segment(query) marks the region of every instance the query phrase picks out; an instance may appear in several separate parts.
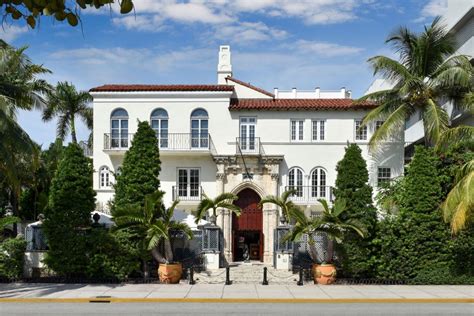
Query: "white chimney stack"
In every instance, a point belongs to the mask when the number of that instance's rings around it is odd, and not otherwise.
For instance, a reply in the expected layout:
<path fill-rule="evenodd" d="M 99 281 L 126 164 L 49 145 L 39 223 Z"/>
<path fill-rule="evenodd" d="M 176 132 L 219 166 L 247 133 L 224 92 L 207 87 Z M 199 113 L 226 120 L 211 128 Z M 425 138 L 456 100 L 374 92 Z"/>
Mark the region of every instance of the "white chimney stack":
<path fill-rule="evenodd" d="M 278 94 L 279 94 L 278 88 L 274 88 L 274 94 L 275 98 L 278 98 Z"/>
<path fill-rule="evenodd" d="M 217 69 L 218 80 L 218 84 L 227 84 L 226 79 L 227 77 L 231 77 L 232 75 L 231 55 L 230 46 L 228 45 L 222 45 L 219 49 L 219 57 Z"/>

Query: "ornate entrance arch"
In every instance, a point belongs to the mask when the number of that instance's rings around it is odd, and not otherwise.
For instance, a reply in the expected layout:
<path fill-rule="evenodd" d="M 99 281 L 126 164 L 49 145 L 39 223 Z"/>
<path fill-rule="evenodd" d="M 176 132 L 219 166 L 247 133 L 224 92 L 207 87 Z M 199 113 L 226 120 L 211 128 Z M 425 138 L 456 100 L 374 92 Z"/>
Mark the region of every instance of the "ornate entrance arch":
<path fill-rule="evenodd" d="M 234 214 L 232 218 L 233 252 L 233 261 L 242 261 L 247 259 L 263 261 L 264 238 L 263 229 L 263 214 L 262 209 L 259 205 L 261 198 L 259 194 L 254 190 L 250 188 L 245 188 L 236 194 L 239 198 L 234 204 L 238 206 L 242 209 L 242 214 L 238 217 Z"/>

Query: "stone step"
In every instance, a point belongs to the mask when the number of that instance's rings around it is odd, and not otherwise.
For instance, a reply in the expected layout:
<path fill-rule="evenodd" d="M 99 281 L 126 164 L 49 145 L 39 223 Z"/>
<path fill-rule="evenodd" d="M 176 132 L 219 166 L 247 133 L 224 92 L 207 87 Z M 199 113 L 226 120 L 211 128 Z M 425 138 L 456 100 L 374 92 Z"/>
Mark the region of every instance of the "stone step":
<path fill-rule="evenodd" d="M 258 284 L 263 282 L 263 265 L 258 266 L 252 265 L 243 265 L 230 268 L 230 278 L 232 283 L 241 284 Z M 292 284 L 296 282 L 299 276 L 291 271 L 277 270 L 272 267 L 267 268 L 267 279 L 270 284 Z M 194 277 L 197 283 L 221 284 L 225 283 L 226 275 L 225 270 L 223 267 L 222 269 L 205 271 L 199 273 L 195 273 Z"/>

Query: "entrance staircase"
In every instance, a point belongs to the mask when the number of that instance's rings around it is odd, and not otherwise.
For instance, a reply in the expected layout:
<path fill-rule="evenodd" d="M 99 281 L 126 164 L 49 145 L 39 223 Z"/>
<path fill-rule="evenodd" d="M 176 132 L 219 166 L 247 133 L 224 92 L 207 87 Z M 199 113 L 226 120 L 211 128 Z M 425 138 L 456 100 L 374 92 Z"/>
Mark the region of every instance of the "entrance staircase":
<path fill-rule="evenodd" d="M 259 262 L 251 262 L 249 263 L 244 263 L 230 264 L 230 279 L 233 284 L 262 284 L 263 281 L 264 267 L 267 267 L 267 279 L 269 284 L 276 284 L 287 285 L 296 284 L 298 278 L 298 274 L 293 274 L 293 271 L 279 270 L 274 269 L 272 265 L 266 264 Z M 194 280 L 200 284 L 225 284 L 226 278 L 226 268 L 221 268 L 217 270 L 209 270 L 194 274 Z"/>

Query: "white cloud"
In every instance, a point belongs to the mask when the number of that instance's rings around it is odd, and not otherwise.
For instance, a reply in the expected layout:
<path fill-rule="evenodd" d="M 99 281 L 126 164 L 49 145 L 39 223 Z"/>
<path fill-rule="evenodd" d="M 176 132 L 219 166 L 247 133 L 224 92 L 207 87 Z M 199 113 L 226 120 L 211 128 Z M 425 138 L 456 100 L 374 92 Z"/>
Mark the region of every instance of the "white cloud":
<path fill-rule="evenodd" d="M 241 43 L 243 42 L 262 41 L 272 40 L 274 39 L 278 40 L 283 39 L 287 36 L 287 32 L 283 30 L 272 28 L 261 22 L 244 22 L 231 25 L 218 26 L 215 28 L 214 37 L 219 40 L 231 40 L 233 39 Z"/>
<path fill-rule="evenodd" d="M 419 18 L 416 19 L 415 22 L 422 22 L 427 20 L 427 19 L 435 17 L 444 15 L 446 13 L 448 4 L 448 0 L 430 0 L 422 9 Z"/>
<path fill-rule="evenodd" d="M 300 40 L 297 43 L 297 47 L 302 50 L 311 53 L 321 56 L 326 57 L 330 57 L 350 55 L 358 54 L 364 50 L 363 48 L 351 46 L 347 46 L 334 43 L 314 41 Z"/>
<path fill-rule="evenodd" d="M 5 23 L 0 28 L 0 38 L 7 42 L 11 42 L 25 33 L 28 32 L 28 28 L 25 26 L 22 27 L 14 25 L 9 25 Z"/>
<path fill-rule="evenodd" d="M 134 29 L 141 31 L 147 31 L 154 32 L 161 31 L 165 28 L 163 24 L 163 19 L 157 15 L 153 16 L 147 15 L 128 15 L 126 16 L 122 16 L 113 18 L 112 20 L 115 25 L 124 27 L 125 29 L 130 30 Z"/>
<path fill-rule="evenodd" d="M 198 22 L 212 24 L 216 24 L 227 23 L 233 21 L 234 19 L 226 14 L 224 10 L 214 10 L 203 3 L 177 3 L 175 4 L 165 5 L 162 14 L 166 17 L 177 21 L 189 23 L 194 22 Z"/>

